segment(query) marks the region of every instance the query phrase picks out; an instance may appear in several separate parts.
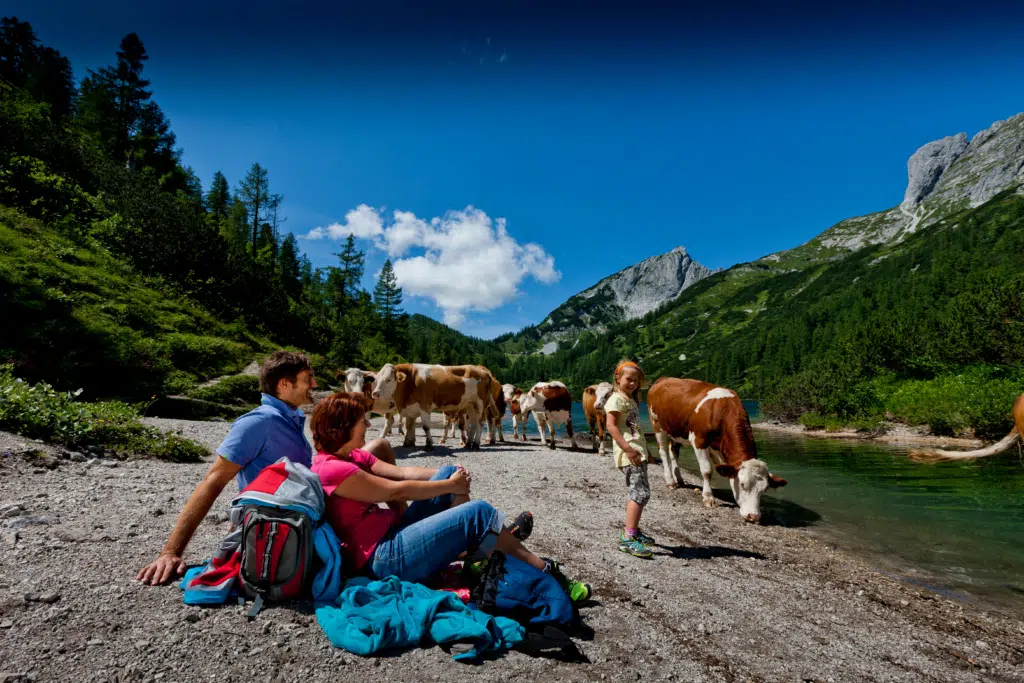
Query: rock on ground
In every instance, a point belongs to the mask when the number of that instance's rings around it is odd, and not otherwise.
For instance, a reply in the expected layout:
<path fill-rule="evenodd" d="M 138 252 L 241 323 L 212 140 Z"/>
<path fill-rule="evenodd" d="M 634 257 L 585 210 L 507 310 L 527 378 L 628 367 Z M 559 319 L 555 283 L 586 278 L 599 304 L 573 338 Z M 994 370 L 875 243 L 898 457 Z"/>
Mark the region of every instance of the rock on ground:
<path fill-rule="evenodd" d="M 19 505 L 18 514 L 53 520 L 12 530 L 0 519 L 0 531 L 8 532 L 0 546 L 0 675 L 16 680 L 163 681 L 530 681 L 667 680 L 690 681 L 1020 681 L 1024 665 L 1024 623 L 1010 616 L 984 612 L 885 577 L 793 528 L 746 526 L 731 506 L 705 510 L 694 490 L 668 490 L 653 471 L 653 497 L 644 516 L 644 529 L 660 541 L 654 561 L 635 559 L 618 552 L 615 540 L 623 520 L 625 488 L 609 457 L 511 442 L 470 453 L 439 447 L 433 453 L 400 448 L 400 463 L 433 467 L 458 461 L 473 473 L 473 494 L 513 514 L 526 507 L 537 518 L 530 544 L 538 553 L 559 558 L 568 570 L 593 584 L 596 599 L 581 611 L 596 636 L 579 644 L 591 663 L 571 664 L 510 653 L 477 666 L 456 664 L 438 647 L 416 649 L 393 656 L 365 659 L 332 648 L 317 625 L 309 604 L 270 607 L 250 623 L 243 607 L 191 608 L 183 605 L 178 587 L 144 587 L 135 581 L 136 572 L 159 552 L 186 498 L 208 466 L 139 460 L 111 469 L 64 460 L 57 469 L 35 468 L 20 458 L 0 457 L 0 506 Z M 232 484 L 193 539 L 186 560 L 200 562 L 226 530 L 219 514 L 229 505 Z M 158 423 L 214 446 L 229 428 L 228 423 Z"/>

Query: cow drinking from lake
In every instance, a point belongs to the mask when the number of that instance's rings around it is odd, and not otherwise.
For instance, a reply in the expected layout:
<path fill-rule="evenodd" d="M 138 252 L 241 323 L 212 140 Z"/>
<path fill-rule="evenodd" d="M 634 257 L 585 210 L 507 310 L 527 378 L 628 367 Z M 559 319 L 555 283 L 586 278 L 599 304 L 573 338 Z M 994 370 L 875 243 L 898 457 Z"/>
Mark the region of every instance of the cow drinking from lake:
<path fill-rule="evenodd" d="M 661 378 L 649 390 L 647 398 L 649 414 L 663 464 L 666 484 L 671 488 L 679 485 L 681 474 L 673 450 L 674 444 L 688 442 L 692 445 L 702 474 L 704 504 L 710 508 L 717 504 L 710 485 L 713 460 L 717 472 L 728 479 L 741 515 L 748 522 L 759 523 L 761 519 L 760 499 L 766 489 L 784 486 L 787 481 L 769 472 L 766 464 L 758 459 L 749 418 L 738 396 L 731 390 L 698 380 Z"/>

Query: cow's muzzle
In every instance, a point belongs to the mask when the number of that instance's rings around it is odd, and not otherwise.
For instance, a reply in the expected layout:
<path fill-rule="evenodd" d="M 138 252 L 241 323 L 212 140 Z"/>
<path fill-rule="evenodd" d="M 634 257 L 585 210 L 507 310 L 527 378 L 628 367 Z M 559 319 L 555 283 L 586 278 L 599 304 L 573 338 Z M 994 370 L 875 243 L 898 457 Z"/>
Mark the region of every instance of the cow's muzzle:
<path fill-rule="evenodd" d="M 754 513 L 749 513 L 744 516 L 745 522 L 756 524 L 760 524 L 761 520 L 761 515 Z"/>

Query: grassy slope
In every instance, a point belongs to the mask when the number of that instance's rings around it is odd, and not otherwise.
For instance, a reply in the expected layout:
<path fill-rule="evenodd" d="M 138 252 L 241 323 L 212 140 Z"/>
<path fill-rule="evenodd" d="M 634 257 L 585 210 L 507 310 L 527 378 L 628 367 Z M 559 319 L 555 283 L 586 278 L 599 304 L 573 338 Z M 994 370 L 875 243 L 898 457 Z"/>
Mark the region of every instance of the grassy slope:
<path fill-rule="evenodd" d="M 236 371 L 253 359 L 254 353 L 271 348 L 270 342 L 239 323 L 225 323 L 156 280 L 145 278 L 114 258 L 99 245 L 83 246 L 60 235 L 57 231 L 6 207 L 0 207 L 0 316 L 6 322 L 0 329 L 0 361 L 13 364 L 18 375 L 32 381 L 46 379 L 62 389 L 88 388 L 83 398 L 147 398 L 157 393 L 181 391 L 198 379 Z"/>

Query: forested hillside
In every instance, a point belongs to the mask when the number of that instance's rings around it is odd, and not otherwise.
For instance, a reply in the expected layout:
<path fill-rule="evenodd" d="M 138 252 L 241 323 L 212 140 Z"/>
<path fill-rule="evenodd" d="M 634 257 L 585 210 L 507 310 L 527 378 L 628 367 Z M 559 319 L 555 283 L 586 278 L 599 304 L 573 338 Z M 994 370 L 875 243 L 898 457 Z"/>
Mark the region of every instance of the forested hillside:
<path fill-rule="evenodd" d="M 282 345 L 312 352 L 322 377 L 339 366 L 378 367 L 385 362 L 412 359 L 413 336 L 390 261 L 385 264 L 373 292 L 363 290 L 364 257 L 351 238 L 341 247 L 337 265 L 316 269 L 302 253 L 295 235 L 285 232 L 280 210 L 286 199 L 273 190 L 272 174 L 255 159 L 246 177 L 230 180 L 218 171 L 206 187 L 184 163 L 171 124 L 160 108 L 144 70 L 149 58 L 140 37 L 132 33 L 111 49 L 111 65 L 75 78 L 70 62 L 55 49 L 39 43 L 29 23 L 6 17 L 0 27 L 0 309 L 7 323 L 0 330 L 0 360 L 29 381 L 45 380 L 68 391 L 84 387 L 89 397 L 144 398 L 183 391 L 200 379 L 238 370 L 260 353 Z M 419 345 L 416 360 L 428 361 L 432 351 L 465 350 L 465 338 L 437 323 L 429 326 L 430 334 L 445 338 L 448 345 Z"/>
<path fill-rule="evenodd" d="M 866 426 L 884 417 L 930 426 L 943 434 L 973 427 L 987 435 L 1002 435 L 1009 427 L 1008 408 L 1024 386 L 1024 197 L 1008 191 L 979 208 L 965 210 L 898 242 L 872 245 L 836 259 L 809 260 L 796 253 L 791 258 L 743 264 L 699 282 L 663 308 L 602 335 L 583 335 L 575 348 L 549 356 L 531 355 L 516 359 L 507 375 L 512 381 L 530 381 L 537 377 L 562 377 L 576 389 L 607 377 L 619 356 L 637 357 L 650 374 L 701 378 L 738 389 L 746 397 L 760 399 L 768 413 L 821 425 L 830 419 Z"/>

